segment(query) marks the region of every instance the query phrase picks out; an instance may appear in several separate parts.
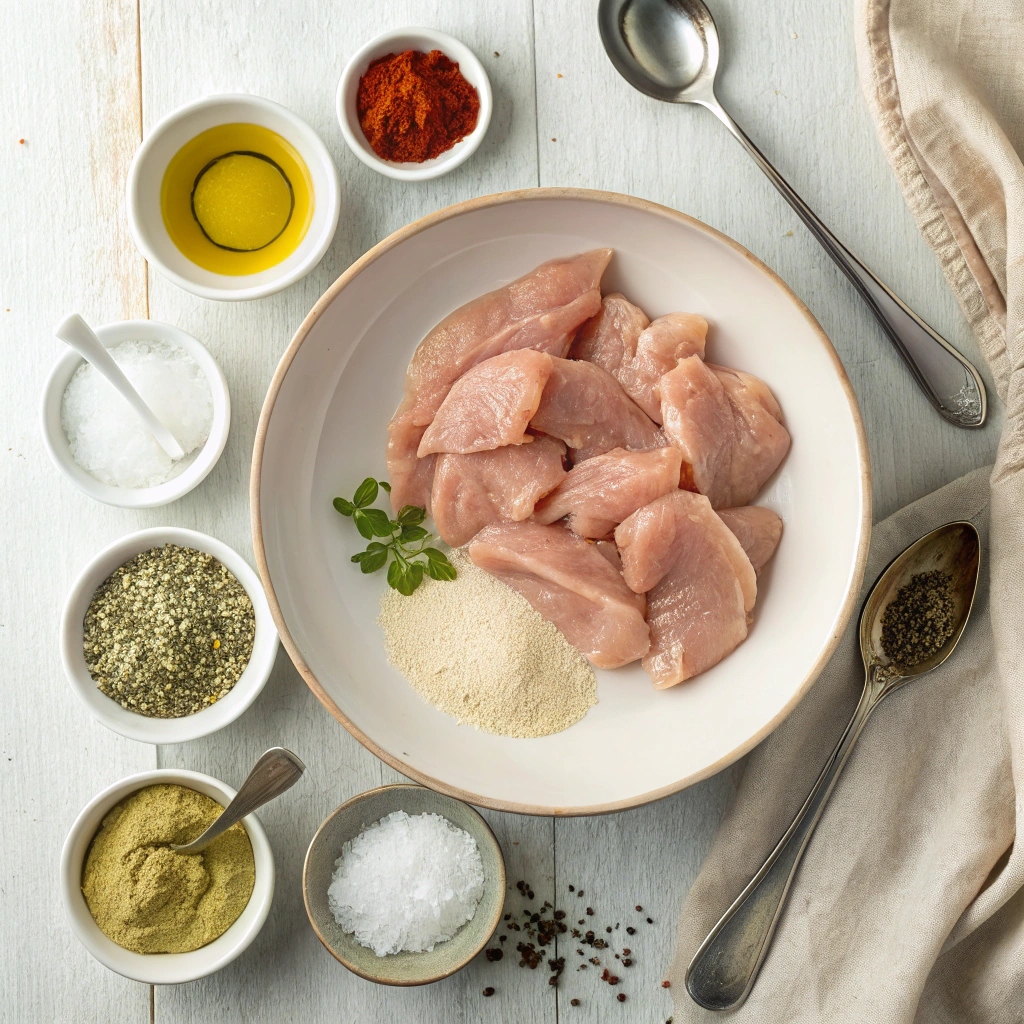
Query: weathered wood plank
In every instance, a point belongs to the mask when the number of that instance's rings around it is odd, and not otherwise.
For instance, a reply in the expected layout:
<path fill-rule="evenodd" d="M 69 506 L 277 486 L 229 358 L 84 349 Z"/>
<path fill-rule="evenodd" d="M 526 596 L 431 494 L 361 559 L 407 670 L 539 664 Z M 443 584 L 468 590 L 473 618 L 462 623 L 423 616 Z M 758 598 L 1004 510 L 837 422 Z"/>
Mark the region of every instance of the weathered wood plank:
<path fill-rule="evenodd" d="M 223 304 L 198 301 L 151 273 L 151 315 L 188 329 L 208 345 L 227 375 L 233 398 L 232 434 L 219 466 L 196 492 L 160 514 L 160 519 L 212 532 L 250 557 L 247 492 L 249 463 L 258 412 L 276 362 L 299 322 L 328 284 L 357 256 L 394 229 L 441 206 L 480 194 L 536 184 L 536 145 L 533 99 L 532 12 L 528 0 L 488 8 L 439 2 L 335 7 L 311 2 L 272 6 L 245 2 L 184 8 L 144 0 L 141 12 L 145 127 L 176 106 L 206 92 L 249 90 L 285 104 L 307 119 L 333 152 L 342 178 L 342 215 L 334 245 L 310 277 L 282 294 L 255 303 Z M 343 798 L 398 777 L 362 748 L 316 703 L 283 654 L 267 691 L 240 722 L 211 738 L 182 747 L 160 749 L 161 763 L 194 766 L 237 784 L 260 751 L 274 742 L 292 746 L 309 764 L 308 779 L 262 814 L 278 859 L 278 888 L 271 917 L 253 950 L 217 976 L 195 985 L 156 991 L 156 1018 L 158 1022 L 241 1021 L 278 1018 L 308 1021 L 408 1019 L 439 1022 L 476 1020 L 484 1002 L 491 1018 L 518 1022 L 524 1010 L 539 1021 L 555 1019 L 554 995 L 534 984 L 535 996 L 482 999 L 489 965 L 484 960 L 452 979 L 420 990 L 383 989 L 350 975 L 321 948 L 306 920 L 300 890 L 302 857 L 317 825 Z M 441 180 L 413 185 L 391 181 L 362 166 L 344 145 L 334 113 L 334 90 L 348 54 L 385 27 L 426 24 L 454 34 L 477 52 L 487 68 L 495 93 L 495 116 L 483 147 L 468 164 Z M 521 822 L 508 816 L 489 815 L 509 856 L 511 870 L 552 878 L 551 822 Z"/>
<path fill-rule="evenodd" d="M 604 54 L 596 28 L 595 5 L 539 0 L 535 4 L 541 184 L 597 187 L 643 196 L 687 212 L 739 240 L 786 279 L 823 325 L 844 360 L 863 411 L 873 463 L 876 519 L 991 458 L 1001 417 L 998 407 L 985 430 L 969 433 L 946 424 L 935 415 L 855 293 L 772 186 L 720 124 L 704 109 L 663 104 L 638 94 L 619 77 Z M 724 44 L 718 96 L 751 136 L 839 236 L 919 312 L 965 352 L 977 359 L 977 348 L 931 254 L 922 241 L 879 148 L 857 86 L 850 7 L 801 0 L 755 5 L 738 0 L 715 0 L 711 5 Z M 668 993 L 658 987 L 672 955 L 676 915 L 715 831 L 729 793 L 729 778 L 721 776 L 651 807 L 604 818 L 556 821 L 556 874 L 561 899 L 567 883 L 583 884 L 597 911 L 615 916 L 636 901 L 651 911 L 653 937 L 638 927 L 638 965 L 621 975 L 629 999 L 623 1007 L 586 972 L 568 972 L 559 997 L 559 1013 L 578 1021 L 664 1020 L 672 1011 Z M 565 1004 L 572 996 L 584 1001 L 577 1010 Z"/>
<path fill-rule="evenodd" d="M 41 385 L 63 347 L 51 335 L 59 317 L 77 309 L 95 322 L 146 316 L 145 266 L 129 239 L 123 214 L 123 188 L 129 160 L 140 138 L 135 6 L 132 2 L 50 4 L 44 13 L 33 5 L 0 4 L 0 35 L 6 42 L 0 77 L 4 105 L 0 171 L 6 201 L 0 243 L 0 374 L 4 398 L 0 405 L 0 494 L 4 495 L 0 575 L 0 725 L 0 804 L 4 809 L 5 868 L 0 919 L 0 1021 L 139 1022 L 149 1020 L 149 989 L 109 972 L 87 954 L 66 924 L 58 887 L 58 862 L 67 830 L 81 807 L 103 787 L 130 773 L 155 767 L 155 749 L 116 736 L 94 722 L 69 689 L 60 665 L 57 632 L 60 607 L 77 570 L 101 547 L 139 524 L 134 513 L 102 507 L 72 488 L 48 461 L 37 427 Z"/>

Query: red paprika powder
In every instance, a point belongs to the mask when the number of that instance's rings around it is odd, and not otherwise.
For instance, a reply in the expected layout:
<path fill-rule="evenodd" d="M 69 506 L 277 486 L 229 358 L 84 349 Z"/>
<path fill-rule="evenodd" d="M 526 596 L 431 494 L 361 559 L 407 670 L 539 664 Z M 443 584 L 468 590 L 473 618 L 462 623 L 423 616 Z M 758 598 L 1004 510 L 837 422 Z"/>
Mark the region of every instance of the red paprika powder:
<path fill-rule="evenodd" d="M 397 54 L 389 54 L 372 62 L 359 81 L 356 100 L 358 118 L 365 137 L 378 157 L 391 162 L 425 162 L 450 149 L 476 127 L 480 105 L 478 93 L 462 75 L 458 65 L 437 49 L 427 53 L 410 50 Z"/>

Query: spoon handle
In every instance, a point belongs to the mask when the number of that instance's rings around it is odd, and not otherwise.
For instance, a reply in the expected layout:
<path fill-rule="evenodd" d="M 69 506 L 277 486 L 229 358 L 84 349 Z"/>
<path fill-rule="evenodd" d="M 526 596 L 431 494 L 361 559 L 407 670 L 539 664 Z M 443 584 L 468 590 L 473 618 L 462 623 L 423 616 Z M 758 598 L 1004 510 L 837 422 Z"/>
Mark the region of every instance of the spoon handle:
<path fill-rule="evenodd" d="M 902 357 L 919 385 L 940 414 L 954 425 L 970 428 L 983 426 L 987 411 L 987 398 L 984 384 L 976 368 L 914 312 L 854 256 L 831 232 L 753 143 L 712 94 L 709 98 L 696 100 L 717 116 L 749 153 L 859 292 L 885 333 Z"/>
<path fill-rule="evenodd" d="M 714 927 L 693 957 L 686 974 L 686 990 L 698 1004 L 710 1010 L 728 1010 L 742 1005 L 751 990 L 767 951 L 801 858 L 835 785 L 864 726 L 883 694 L 883 688 L 869 675 L 856 710 L 800 810 L 778 844 L 745 888 Z"/>
<path fill-rule="evenodd" d="M 303 762 L 292 752 L 282 747 L 275 747 L 268 750 L 259 758 L 233 799 L 218 818 L 196 839 L 187 844 L 171 847 L 180 853 L 197 853 L 230 827 L 247 815 L 283 793 L 298 781 L 305 769 Z"/>
<path fill-rule="evenodd" d="M 164 451 L 174 461 L 180 460 L 185 454 L 177 440 L 146 403 L 91 328 L 79 314 L 72 314 L 55 327 L 55 335 L 72 348 L 112 385 L 129 404 Z"/>

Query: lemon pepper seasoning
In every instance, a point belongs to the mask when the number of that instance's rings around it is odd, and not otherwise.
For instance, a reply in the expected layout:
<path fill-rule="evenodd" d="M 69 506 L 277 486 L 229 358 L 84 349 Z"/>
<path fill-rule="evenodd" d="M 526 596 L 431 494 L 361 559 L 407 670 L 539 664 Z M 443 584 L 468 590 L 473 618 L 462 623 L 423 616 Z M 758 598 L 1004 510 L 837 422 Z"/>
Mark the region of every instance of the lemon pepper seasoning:
<path fill-rule="evenodd" d="M 133 793 L 108 812 L 91 843 L 83 866 L 82 891 L 92 916 L 105 935 L 124 948 L 139 953 L 181 953 L 198 949 L 222 935 L 243 913 L 255 886 L 255 862 L 250 840 L 241 823 L 233 825 L 198 854 L 183 854 L 170 849 L 170 845 L 190 842 L 221 814 L 223 807 L 208 796 L 176 784 L 156 784 Z"/>
<path fill-rule="evenodd" d="M 199 712 L 227 694 L 242 675 L 253 651 L 256 621 L 252 604 L 242 585 L 224 565 L 208 553 L 170 544 L 140 553 L 114 571 L 96 591 L 85 615 L 83 645 L 86 664 L 99 689 L 126 709 L 149 717 L 176 718 Z"/>

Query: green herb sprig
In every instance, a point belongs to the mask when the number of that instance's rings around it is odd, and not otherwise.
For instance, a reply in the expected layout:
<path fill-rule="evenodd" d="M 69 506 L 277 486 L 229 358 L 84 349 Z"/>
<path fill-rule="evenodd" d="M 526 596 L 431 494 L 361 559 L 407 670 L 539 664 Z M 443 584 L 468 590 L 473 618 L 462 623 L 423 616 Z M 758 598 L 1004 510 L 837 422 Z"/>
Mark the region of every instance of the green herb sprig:
<path fill-rule="evenodd" d="M 361 536 L 370 541 L 365 550 L 352 556 L 351 561 L 358 564 L 364 575 L 378 571 L 388 563 L 387 580 L 390 586 L 406 596 L 411 595 L 421 584 L 425 574 L 436 580 L 445 581 L 456 579 L 456 570 L 446 555 L 435 547 L 429 546 L 434 537 L 421 525 L 427 515 L 423 507 L 405 505 L 393 520 L 384 510 L 370 507 L 376 501 L 380 488 L 390 494 L 391 488 L 388 482 L 367 478 L 359 485 L 351 501 L 337 496 L 332 503 L 337 512 L 352 519 Z"/>

